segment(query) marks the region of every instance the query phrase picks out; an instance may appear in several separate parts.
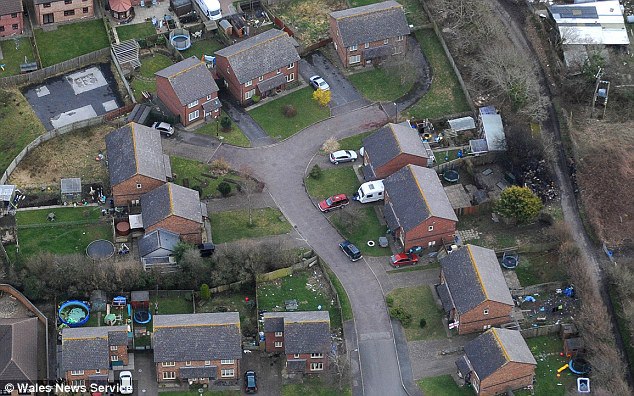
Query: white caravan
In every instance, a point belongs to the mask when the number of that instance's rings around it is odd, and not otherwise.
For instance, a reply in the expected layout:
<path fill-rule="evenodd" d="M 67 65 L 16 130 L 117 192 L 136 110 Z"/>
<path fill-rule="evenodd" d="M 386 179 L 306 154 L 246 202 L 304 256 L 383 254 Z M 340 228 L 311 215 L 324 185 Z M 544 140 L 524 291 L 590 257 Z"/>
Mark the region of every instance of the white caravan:
<path fill-rule="evenodd" d="M 196 3 L 199 7 L 202 13 L 207 16 L 211 20 L 218 20 L 222 18 L 221 8 L 219 0 L 196 0 Z"/>
<path fill-rule="evenodd" d="M 383 180 L 376 180 L 364 183 L 359 187 L 358 191 L 354 194 L 353 199 L 358 201 L 361 203 L 368 203 L 373 202 L 384 199 L 384 189 Z"/>

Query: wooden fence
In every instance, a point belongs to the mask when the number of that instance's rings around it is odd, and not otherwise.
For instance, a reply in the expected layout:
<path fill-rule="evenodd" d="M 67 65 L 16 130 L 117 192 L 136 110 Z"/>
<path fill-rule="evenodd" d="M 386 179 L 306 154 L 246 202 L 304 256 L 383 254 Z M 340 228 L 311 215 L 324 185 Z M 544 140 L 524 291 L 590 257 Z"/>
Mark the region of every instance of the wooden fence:
<path fill-rule="evenodd" d="M 521 335 L 525 338 L 532 338 L 540 336 L 550 335 L 555 334 L 559 334 L 561 330 L 562 324 L 552 324 L 550 325 L 538 326 L 525 329 L 520 329 Z"/>

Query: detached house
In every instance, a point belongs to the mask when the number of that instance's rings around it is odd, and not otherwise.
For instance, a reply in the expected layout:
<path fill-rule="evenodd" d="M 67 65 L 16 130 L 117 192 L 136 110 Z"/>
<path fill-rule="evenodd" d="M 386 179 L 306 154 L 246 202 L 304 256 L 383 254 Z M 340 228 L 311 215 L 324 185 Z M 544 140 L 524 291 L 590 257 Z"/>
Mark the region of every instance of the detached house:
<path fill-rule="evenodd" d="M 24 28 L 23 9 L 22 0 L 0 0 L 0 37 L 3 37 L 22 34 Z"/>
<path fill-rule="evenodd" d="M 284 353 L 286 357 L 286 369 L 291 372 L 312 373 L 320 372 L 327 368 L 328 360 L 327 355 L 331 349 L 330 324 L 329 312 L 325 311 L 307 311 L 305 312 L 267 312 L 263 315 L 266 352 Z"/>
<path fill-rule="evenodd" d="M 237 380 L 240 375 L 240 361 L 242 354 L 242 338 L 240 328 L 239 312 L 220 313 L 181 314 L 173 315 L 155 315 L 154 320 L 152 342 L 158 382 L 162 383 L 176 380 L 208 384 L 217 381 Z"/>
<path fill-rule="evenodd" d="M 403 56 L 407 51 L 407 41 L 406 36 L 410 34 L 410 29 L 402 5 L 393 0 L 384 2 L 332 12 L 329 17 L 330 34 L 340 59 L 345 67 L 380 63 L 394 56 Z"/>
<path fill-rule="evenodd" d="M 383 179 L 405 166 L 409 164 L 425 167 L 431 167 L 436 159 L 428 142 L 422 142 L 416 129 L 412 129 L 407 123 L 397 124 L 389 123 L 370 136 L 366 137 L 363 141 L 364 153 L 363 160 L 364 166 L 363 171 L 364 179 L 368 180 Z"/>
<path fill-rule="evenodd" d="M 62 348 L 61 365 L 66 383 L 76 385 L 87 385 L 92 382 L 108 381 L 113 366 L 128 365 L 128 337 L 127 326 L 104 326 L 97 327 L 64 328 L 62 332 Z"/>
<path fill-rule="evenodd" d="M 440 259 L 441 268 L 440 283 L 436 288 L 444 309 L 447 314 L 450 328 L 457 328 L 459 334 L 471 333 L 486 330 L 493 326 L 498 326 L 511 321 L 511 311 L 515 305 L 507 285 L 494 250 L 472 245 L 466 245 Z"/>
<path fill-rule="evenodd" d="M 207 215 L 206 210 L 201 202 L 197 191 L 171 183 L 167 183 L 141 196 L 141 208 L 143 224 L 146 234 L 161 228 L 179 235 L 183 241 L 196 244 L 202 243 L 203 214 Z"/>
<path fill-rule="evenodd" d="M 192 56 L 155 73 L 158 98 L 166 105 L 171 112 L 180 117 L 181 123 L 185 126 L 195 122 L 201 121 L 209 117 L 216 118 L 220 115 L 221 104 L 218 98 L 218 87 L 205 63 L 196 57 Z"/>
<path fill-rule="evenodd" d="M 38 342 L 36 341 L 38 336 L 38 318 L 33 317 L 29 318 L 0 318 L 0 364 L 0 379 L 11 380 L 14 382 L 33 384 L 38 380 Z"/>
<path fill-rule="evenodd" d="M 94 9 L 93 0 L 33 0 L 35 12 L 35 20 L 38 25 L 45 25 L 55 23 L 72 21 L 76 20 L 94 18 Z"/>
<path fill-rule="evenodd" d="M 234 98 L 243 105 L 251 104 L 253 96 L 265 97 L 286 89 L 287 84 L 292 82 L 299 78 L 299 62 L 300 58 L 293 41 L 286 32 L 272 29 L 216 52 L 216 70 L 218 75 L 223 78 L 229 90 Z"/>
<path fill-rule="evenodd" d="M 458 374 L 467 384 L 471 384 L 477 395 L 484 396 L 506 394 L 508 390 L 516 390 L 532 385 L 537 363 L 520 332 L 515 330 L 492 328 L 464 346 L 465 355 L 456 361 Z"/>
<path fill-rule="evenodd" d="M 130 123 L 108 134 L 105 139 L 108 158 L 108 168 L 112 193 L 115 205 L 122 206 L 133 204 L 138 204 L 141 195 L 150 191 L 164 184 L 172 177 L 169 156 L 163 154 L 160 134 L 158 130 L 134 123 Z"/>
<path fill-rule="evenodd" d="M 383 180 L 385 191 L 384 215 L 388 226 L 405 250 L 418 246 L 425 248 L 453 241 L 458 220 L 435 170 L 415 165 L 407 165 Z"/>

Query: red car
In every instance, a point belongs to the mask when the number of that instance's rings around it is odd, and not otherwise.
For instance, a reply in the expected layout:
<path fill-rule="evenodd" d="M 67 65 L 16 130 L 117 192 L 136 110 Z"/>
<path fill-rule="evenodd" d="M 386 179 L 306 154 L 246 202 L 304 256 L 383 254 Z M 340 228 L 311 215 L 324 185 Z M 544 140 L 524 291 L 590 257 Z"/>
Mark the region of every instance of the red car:
<path fill-rule="evenodd" d="M 339 194 L 330 197 L 322 201 L 318 204 L 320 211 L 324 212 L 328 212 L 334 209 L 341 208 L 350 203 L 349 198 L 344 194 Z"/>
<path fill-rule="evenodd" d="M 399 267 L 408 265 L 412 265 L 416 264 L 419 260 L 418 256 L 414 254 L 403 253 L 399 253 L 390 257 L 390 264 L 395 267 Z"/>

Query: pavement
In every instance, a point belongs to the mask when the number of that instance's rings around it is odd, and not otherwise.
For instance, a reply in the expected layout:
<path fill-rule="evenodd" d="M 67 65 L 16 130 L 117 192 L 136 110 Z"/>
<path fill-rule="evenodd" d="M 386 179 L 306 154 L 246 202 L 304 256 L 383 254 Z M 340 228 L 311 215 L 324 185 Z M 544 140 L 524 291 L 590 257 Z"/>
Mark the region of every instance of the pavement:
<path fill-rule="evenodd" d="M 276 140 L 269 136 L 253 119 L 246 111 L 245 109 L 229 101 L 223 101 L 223 109 L 238 126 L 250 141 L 253 147 L 263 146 L 272 144 L 276 142 Z"/>

